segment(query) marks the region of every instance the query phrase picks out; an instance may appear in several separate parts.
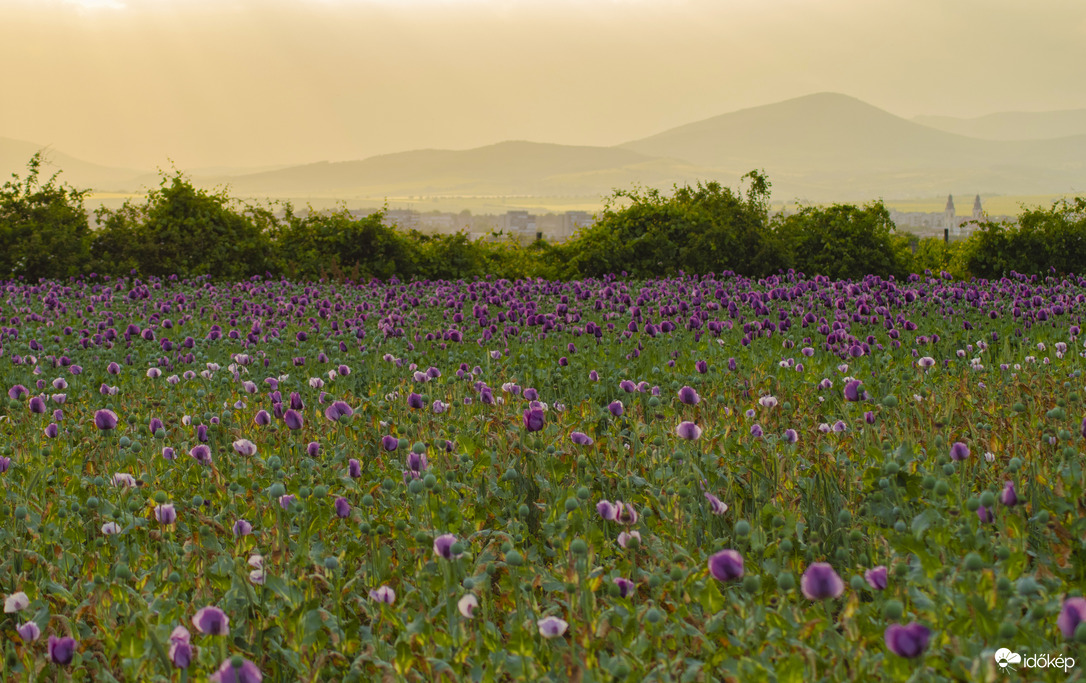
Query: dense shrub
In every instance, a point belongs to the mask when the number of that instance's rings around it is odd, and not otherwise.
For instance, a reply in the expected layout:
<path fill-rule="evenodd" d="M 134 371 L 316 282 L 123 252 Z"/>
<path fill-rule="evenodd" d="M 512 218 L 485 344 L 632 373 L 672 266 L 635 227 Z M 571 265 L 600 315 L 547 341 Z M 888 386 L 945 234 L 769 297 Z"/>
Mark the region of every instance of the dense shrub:
<path fill-rule="evenodd" d="M 60 278 L 78 274 L 86 267 L 89 254 L 89 233 L 88 218 L 82 203 L 87 191 L 59 184 L 56 173 L 43 184 L 40 176 L 43 157 L 40 151 L 28 161 L 26 178 L 20 180 L 17 174 L 0 188 L 0 277 L 24 277 L 33 281 L 43 278 Z"/>
<path fill-rule="evenodd" d="M 969 272 L 978 277 L 1001 277 L 1010 273 L 1039 274 L 1053 270 L 1059 273 L 1081 272 L 1086 262 L 1086 198 L 1078 197 L 1071 200 L 1059 200 L 1047 209 L 1023 209 L 1015 226 L 1004 223 L 987 222 L 979 226 L 966 244 L 964 260 Z"/>
<path fill-rule="evenodd" d="M 678 187 L 669 198 L 655 189 L 615 192 L 595 225 L 583 231 L 569 243 L 571 269 L 581 276 L 595 276 L 624 271 L 637 278 L 679 272 L 704 273 L 728 270 L 747 275 L 765 275 L 787 266 L 784 255 L 767 226 L 770 182 L 762 173 L 752 172 L 744 176 L 751 181 L 745 197 L 715 182 Z"/>
<path fill-rule="evenodd" d="M 879 201 L 860 208 L 850 204 L 837 204 L 827 207 L 804 207 L 797 213 L 785 217 L 777 221 L 776 230 L 790 266 L 803 273 L 826 275 L 834 279 L 859 278 L 866 274 L 901 277 L 907 274 L 907 265 L 904 253 L 908 245 L 893 241 L 895 227 L 883 203 Z"/>

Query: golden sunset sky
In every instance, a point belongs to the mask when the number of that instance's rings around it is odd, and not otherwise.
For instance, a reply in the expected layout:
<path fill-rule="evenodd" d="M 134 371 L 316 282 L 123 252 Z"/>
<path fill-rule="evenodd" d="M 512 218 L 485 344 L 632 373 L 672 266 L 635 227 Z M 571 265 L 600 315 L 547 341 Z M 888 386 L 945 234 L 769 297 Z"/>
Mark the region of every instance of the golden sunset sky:
<path fill-rule="evenodd" d="M 820 91 L 843 92 L 903 116 L 922 114 L 974 116 L 996 111 L 1086 108 L 1086 2 L 1079 0 L 237 0 L 0 0 L 0 136 L 47 144 L 90 162 L 147 169 L 173 161 L 180 167 L 251 166 L 355 159 L 414 148 L 467 148 L 510 139 L 590 145 L 617 144 L 698 119 Z"/>

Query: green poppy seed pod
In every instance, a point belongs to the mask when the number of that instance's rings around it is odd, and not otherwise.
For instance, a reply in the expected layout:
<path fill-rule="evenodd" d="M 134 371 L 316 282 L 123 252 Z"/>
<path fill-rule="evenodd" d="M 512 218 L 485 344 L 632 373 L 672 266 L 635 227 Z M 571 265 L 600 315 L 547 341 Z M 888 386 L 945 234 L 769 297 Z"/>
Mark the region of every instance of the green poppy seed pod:
<path fill-rule="evenodd" d="M 949 492 L 949 485 L 947 481 L 944 480 L 940 480 L 935 483 L 934 492 L 936 495 L 943 496 L 947 495 Z"/>
<path fill-rule="evenodd" d="M 126 436 L 121 436 L 118 443 L 121 448 L 128 448 L 132 443 L 130 438 Z"/>
<path fill-rule="evenodd" d="M 779 588 L 786 591 L 794 589 L 796 585 L 794 575 L 789 572 L 781 572 L 777 577 L 777 583 Z"/>
<path fill-rule="evenodd" d="M 16 507 L 14 512 L 15 516 L 18 520 L 25 520 L 28 514 L 27 508 L 21 505 Z"/>
<path fill-rule="evenodd" d="M 935 478 L 930 475 L 925 475 L 921 482 L 921 487 L 927 490 L 931 490 L 935 486 L 936 482 Z"/>
<path fill-rule="evenodd" d="M 401 450 L 405 450 L 409 448 L 409 443 L 407 439 L 402 437 L 398 439 L 397 445 L 398 443 L 397 448 Z"/>
<path fill-rule="evenodd" d="M 518 508 L 517 513 L 519 517 L 523 519 L 528 517 L 529 513 L 529 507 L 525 504 L 521 504 Z"/>
<path fill-rule="evenodd" d="M 426 454 L 426 447 L 424 443 L 420 442 L 415 442 L 411 447 L 411 451 L 417 454 Z"/>
<path fill-rule="evenodd" d="M 623 679 L 630 675 L 630 668 L 625 661 L 619 661 L 612 669 L 612 674 L 619 679 Z"/>
<path fill-rule="evenodd" d="M 431 473 L 432 474 L 427 474 L 423 480 L 424 486 L 428 489 L 433 489 L 437 483 L 437 479 L 435 475 Z"/>
<path fill-rule="evenodd" d="M 1041 524 L 1047 524 L 1050 519 L 1050 514 L 1048 510 L 1040 510 L 1035 516 L 1036 521 Z"/>
<path fill-rule="evenodd" d="M 590 490 L 586 486 L 582 486 L 578 488 L 576 494 L 578 499 L 583 500 L 587 500 L 590 496 Z"/>
<path fill-rule="evenodd" d="M 127 580 L 132 577 L 131 572 L 127 566 L 122 565 L 117 567 L 115 571 L 115 575 L 118 579 L 123 580 Z"/>
<path fill-rule="evenodd" d="M 577 498 L 570 497 L 565 500 L 564 507 L 567 512 L 571 512 L 578 508 L 579 504 Z"/>
<path fill-rule="evenodd" d="M 524 561 L 522 556 L 517 550 L 510 550 L 505 555 L 505 562 L 511 566 L 518 567 L 522 565 Z"/>
<path fill-rule="evenodd" d="M 852 518 L 851 512 L 846 508 L 842 508 L 837 516 L 839 524 L 846 525 L 850 523 Z"/>
<path fill-rule="evenodd" d="M 742 581 L 742 588 L 746 593 L 751 594 L 757 593 L 760 588 L 760 578 L 755 575 L 747 574 Z"/>
<path fill-rule="evenodd" d="M 670 573 L 670 580 L 677 583 L 683 580 L 685 573 L 681 567 L 673 567 Z"/>
<path fill-rule="evenodd" d="M 383 524 L 379 524 L 376 528 L 376 534 L 381 537 L 386 537 L 388 534 L 388 527 Z"/>
<path fill-rule="evenodd" d="M 467 549 L 466 545 L 461 541 L 458 540 L 451 546 L 450 551 L 454 558 L 465 553 Z"/>
<path fill-rule="evenodd" d="M 285 488 L 283 484 L 278 482 L 272 484 L 269 488 L 269 497 L 272 499 L 277 501 L 281 496 L 285 495 Z"/>
<path fill-rule="evenodd" d="M 86 504 L 87 508 L 92 510 L 97 509 L 99 505 L 99 501 L 97 497 L 92 496 L 87 499 Z"/>
<path fill-rule="evenodd" d="M 313 495 L 318 498 L 322 498 L 328 495 L 328 487 L 324 485 L 319 485 L 313 490 Z"/>
<path fill-rule="evenodd" d="M 858 529 L 852 529 L 849 534 L 849 539 L 851 543 L 857 543 L 861 541 L 863 537 L 862 532 Z"/>
<path fill-rule="evenodd" d="M 786 538 L 780 544 L 780 550 L 785 554 L 789 554 L 794 550 L 794 545 L 791 540 Z"/>
<path fill-rule="evenodd" d="M 329 570 L 334 570 L 339 567 L 339 562 L 337 557 L 333 556 L 329 556 L 325 558 L 324 563 L 325 568 Z"/>
<path fill-rule="evenodd" d="M 995 504 L 996 498 L 994 493 L 990 491 L 984 491 L 980 496 L 979 500 L 980 504 L 987 508 L 991 508 Z"/>
<path fill-rule="evenodd" d="M 423 546 L 428 545 L 432 542 L 428 534 L 421 532 L 416 533 L 415 538 L 416 543 Z"/>
<path fill-rule="evenodd" d="M 1006 641 L 1016 636 L 1017 628 L 1013 623 L 1007 622 L 1003 622 L 999 628 L 999 639 Z"/>
<path fill-rule="evenodd" d="M 420 480 L 414 479 L 409 483 L 408 488 L 409 492 L 413 494 L 419 494 L 423 491 L 425 487 L 424 483 Z"/>
<path fill-rule="evenodd" d="M 198 507 L 202 506 L 204 502 L 204 498 L 201 495 L 197 494 L 192 497 L 191 503 L 193 507 Z"/>
<path fill-rule="evenodd" d="M 1076 642 L 1081 643 L 1086 643 L 1086 620 L 1078 624 L 1075 629 L 1073 636 Z"/>
<path fill-rule="evenodd" d="M 982 502 L 976 497 L 974 496 L 969 498 L 966 502 L 966 508 L 971 512 L 976 512 L 979 508 Z"/>
<path fill-rule="evenodd" d="M 978 571 L 983 568 L 984 564 L 983 560 L 979 554 L 974 552 L 970 552 L 966 556 L 963 563 L 964 569 L 971 571 Z"/>
<path fill-rule="evenodd" d="M 273 470 L 277 470 L 281 468 L 281 459 L 277 456 L 271 456 L 267 461 L 268 466 Z"/>
<path fill-rule="evenodd" d="M 664 617 L 663 613 L 655 607 L 651 607 L 645 614 L 645 620 L 652 624 L 656 624 L 663 621 Z"/>
<path fill-rule="evenodd" d="M 861 576 L 857 575 L 853 575 L 850 580 L 850 585 L 853 590 L 858 592 L 862 590 L 866 584 L 865 580 Z"/>
<path fill-rule="evenodd" d="M 462 585 L 466 590 L 471 591 L 475 585 L 475 580 L 471 577 L 467 577 L 463 580 Z"/>
<path fill-rule="evenodd" d="M 570 545 L 570 551 L 577 555 L 583 555 L 587 553 L 588 547 L 585 541 L 580 538 L 575 538 Z"/>
<path fill-rule="evenodd" d="M 142 451 L 142 444 L 138 441 L 133 441 L 128 449 L 133 453 L 137 454 Z"/>
<path fill-rule="evenodd" d="M 748 536 L 750 532 L 750 524 L 745 520 L 740 520 L 736 522 L 734 529 L 737 536 L 744 537 Z"/>
<path fill-rule="evenodd" d="M 907 530 L 907 526 L 903 520 L 899 520 L 894 524 L 894 528 L 897 533 L 903 533 Z"/>
<path fill-rule="evenodd" d="M 134 512 L 139 509 L 143 505 L 139 500 L 133 499 L 128 502 L 128 509 L 130 512 Z"/>
<path fill-rule="evenodd" d="M 237 669 L 241 669 L 244 665 L 245 660 L 242 656 L 238 655 L 233 655 L 230 659 L 230 664 L 232 668 Z"/>
<path fill-rule="evenodd" d="M 902 603 L 898 600 L 893 599 L 886 601 L 883 607 L 883 614 L 886 619 L 890 621 L 896 621 L 901 618 L 904 610 Z"/>
<path fill-rule="evenodd" d="M 606 584 L 607 588 L 606 589 L 610 597 L 621 597 L 621 588 L 616 582 L 610 582 Z"/>
<path fill-rule="evenodd" d="M 897 396 L 891 394 L 884 397 L 882 401 L 882 405 L 889 408 L 897 407 L 899 402 Z"/>
<path fill-rule="evenodd" d="M 374 499 L 371 494 L 367 494 L 362 497 L 362 504 L 368 507 L 374 505 Z"/>
<path fill-rule="evenodd" d="M 394 481 L 390 478 L 386 477 L 382 482 L 381 486 L 383 490 L 389 491 L 393 490 L 396 485 Z"/>
<path fill-rule="evenodd" d="M 359 530 L 362 535 L 368 535 L 371 531 L 371 526 L 367 522 L 363 522 L 359 524 Z"/>
<path fill-rule="evenodd" d="M 891 476 L 895 475 L 899 473 L 901 468 L 896 462 L 892 461 L 887 464 L 885 470 L 887 474 Z"/>
<path fill-rule="evenodd" d="M 1010 549 L 1005 546 L 1000 546 L 996 549 L 995 553 L 998 560 L 1004 561 L 1008 559 L 1010 555 Z"/>

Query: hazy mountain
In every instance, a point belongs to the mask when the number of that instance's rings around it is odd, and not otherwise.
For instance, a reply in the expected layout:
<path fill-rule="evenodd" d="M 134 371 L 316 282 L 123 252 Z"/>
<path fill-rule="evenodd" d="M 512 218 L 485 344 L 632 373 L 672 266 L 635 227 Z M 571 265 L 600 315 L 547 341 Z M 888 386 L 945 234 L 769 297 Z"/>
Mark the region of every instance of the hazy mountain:
<path fill-rule="evenodd" d="M 469 195 L 548 195 L 609 193 L 612 188 L 636 182 L 654 185 L 704 177 L 708 170 L 696 168 L 686 162 L 653 157 L 625 149 L 549 144 L 513 141 L 462 151 L 440 150 L 421 150 L 376 156 L 360 161 L 317 163 L 268 172 L 214 180 L 228 183 L 232 192 L 249 195 L 306 196 L 371 196 L 414 194 Z"/>
<path fill-rule="evenodd" d="M 948 132 L 978 138 L 992 140 L 1039 140 L 1082 135 L 1086 135 L 1086 109 L 1040 112 L 1001 112 L 974 118 L 961 118 L 927 115 L 913 117 L 914 122 Z"/>
<path fill-rule="evenodd" d="M 828 199 L 941 194 L 950 191 L 1013 193 L 1064 192 L 1086 187 L 1086 135 L 1039 141 L 991 141 L 945 132 L 907 120 L 845 95 L 822 93 L 735 112 L 688 124 L 620 146 L 644 154 L 681 158 L 706 168 L 765 168 L 779 195 L 795 193 L 813 199 Z"/>
<path fill-rule="evenodd" d="M 316 163 L 254 172 L 224 167 L 190 173 L 201 186 L 227 185 L 232 194 L 245 197 L 340 198 L 418 195 L 469 196 L 599 196 L 636 184 L 659 188 L 699 180 L 718 180 L 733 188 L 750 169 L 763 169 L 770 175 L 776 200 L 859 201 L 880 197 L 903 198 L 957 193 L 1040 194 L 1082 192 L 1086 187 L 1086 135 L 1030 140 L 992 140 L 958 134 L 901 118 L 849 96 L 822 93 L 716 116 L 614 147 L 573 146 L 515 141 L 459 151 L 427 149 L 377 156 L 357 161 Z M 50 156 L 70 184 L 102 190 L 142 190 L 159 184 L 156 174 L 97 166 L 54 152 Z M 22 171 L 38 145 L 0 139 L 0 171 Z"/>
<path fill-rule="evenodd" d="M 0 183 L 10 180 L 13 173 L 22 178 L 26 177 L 27 163 L 36 152 L 43 151 L 46 162 L 43 166 L 41 174 L 43 182 L 55 172 L 60 171 L 59 181 L 77 188 L 91 187 L 104 191 L 132 189 L 136 179 L 147 174 L 137 170 L 108 167 L 87 162 L 70 156 L 47 146 L 25 141 L 6 138 L 0 138 Z"/>

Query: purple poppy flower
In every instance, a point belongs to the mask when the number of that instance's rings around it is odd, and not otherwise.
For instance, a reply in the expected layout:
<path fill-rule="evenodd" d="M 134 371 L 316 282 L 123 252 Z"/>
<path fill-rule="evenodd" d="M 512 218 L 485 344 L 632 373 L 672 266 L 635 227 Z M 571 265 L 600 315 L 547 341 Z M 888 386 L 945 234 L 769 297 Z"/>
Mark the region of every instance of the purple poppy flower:
<path fill-rule="evenodd" d="M 624 503 L 620 501 L 616 501 L 615 505 L 617 509 L 615 519 L 616 522 L 630 526 L 637 523 L 639 516 L 635 508 L 629 503 Z"/>
<path fill-rule="evenodd" d="M 262 674 L 256 664 L 246 658 L 241 658 L 241 665 L 235 667 L 233 656 L 223 661 L 218 670 L 208 678 L 211 683 L 262 683 Z"/>
<path fill-rule="evenodd" d="M 872 411 L 866 411 L 864 414 L 864 419 L 867 424 L 871 425 L 875 423 L 876 419 L 875 413 Z"/>
<path fill-rule="evenodd" d="M 391 588 L 385 585 L 383 585 L 378 588 L 374 589 L 369 592 L 370 598 L 377 602 L 379 602 L 390 605 L 394 603 L 396 596 L 395 591 Z"/>
<path fill-rule="evenodd" d="M 1019 501 L 1013 482 L 1009 481 L 1006 481 L 1003 491 L 1001 492 L 1000 499 L 1001 503 L 1008 507 L 1012 507 L 1018 504 Z"/>
<path fill-rule="evenodd" d="M 599 381 L 599 375 L 597 371 L 594 370 L 590 371 L 589 376 L 590 381 Z"/>
<path fill-rule="evenodd" d="M 197 425 L 196 435 L 198 440 L 205 443 L 208 441 L 208 429 L 206 425 Z"/>
<path fill-rule="evenodd" d="M 302 428 L 304 424 L 303 414 L 292 408 L 285 411 L 283 418 L 286 425 L 290 430 L 297 430 Z"/>
<path fill-rule="evenodd" d="M 177 520 L 177 515 L 174 504 L 166 504 L 156 505 L 154 508 L 154 514 L 157 521 L 163 524 L 172 524 Z"/>
<path fill-rule="evenodd" d="M 583 433 L 578 431 L 574 431 L 570 433 L 570 438 L 575 444 L 588 446 L 594 443 L 594 439 Z"/>
<path fill-rule="evenodd" d="M 675 432 L 679 437 L 688 440 L 696 440 L 700 438 L 702 431 L 700 427 L 693 423 L 688 421 L 683 421 L 676 427 Z"/>
<path fill-rule="evenodd" d="M 1057 624 L 1065 638 L 1069 639 L 1073 638 L 1078 625 L 1086 620 L 1086 598 L 1080 597 L 1072 597 L 1065 600 L 1057 620 Z"/>
<path fill-rule="evenodd" d="M 74 639 L 70 637 L 63 637 L 59 638 L 51 635 L 48 640 L 48 655 L 51 662 L 60 665 L 67 665 L 72 661 L 75 651 L 78 646 L 78 642 Z"/>
<path fill-rule="evenodd" d="M 839 433 L 843 432 L 847 430 L 847 426 L 845 422 L 841 420 L 837 420 L 831 428 L 834 433 Z"/>
<path fill-rule="evenodd" d="M 211 465 L 211 452 L 209 446 L 202 444 L 198 444 L 191 449 L 189 454 L 195 459 L 202 464 L 207 465 Z"/>
<path fill-rule="evenodd" d="M 881 591 L 887 589 L 888 571 L 885 566 L 880 565 L 866 571 L 864 575 L 866 581 L 871 588 Z"/>
<path fill-rule="evenodd" d="M 351 506 L 345 497 L 337 497 L 334 504 L 336 515 L 340 518 L 346 518 L 350 516 Z"/>
<path fill-rule="evenodd" d="M 163 447 L 162 452 L 162 456 L 165 460 L 172 461 L 176 459 L 176 455 L 174 449 L 171 447 Z"/>
<path fill-rule="evenodd" d="M 320 442 L 311 442 L 307 444 L 307 455 L 312 458 L 318 457 L 320 452 Z"/>
<path fill-rule="evenodd" d="M 33 621 L 29 621 L 18 626 L 17 626 L 16 630 L 22 640 L 27 643 L 35 641 L 40 638 L 41 630 L 39 626 Z"/>
<path fill-rule="evenodd" d="M 106 409 L 101 409 L 96 411 L 94 417 L 94 421 L 97 428 L 102 431 L 106 431 L 116 429 L 118 422 L 118 417 L 113 411 Z"/>
<path fill-rule="evenodd" d="M 406 458 L 406 465 L 409 471 L 412 472 L 419 473 L 425 471 L 428 467 L 428 461 L 426 455 L 410 451 Z"/>
<path fill-rule="evenodd" d="M 631 580 L 621 577 L 616 577 L 612 581 L 618 586 L 620 597 L 625 598 L 632 594 L 636 588 L 636 584 Z"/>
<path fill-rule="evenodd" d="M 208 635 L 228 635 L 229 631 L 229 619 L 225 613 L 220 609 L 214 606 L 208 606 L 200 609 L 192 618 L 192 622 L 199 632 Z"/>
<path fill-rule="evenodd" d="M 612 415 L 616 417 L 621 417 L 624 412 L 624 407 L 621 401 L 616 400 L 609 404 L 608 408 Z"/>
<path fill-rule="evenodd" d="M 265 410 L 261 409 L 255 414 L 254 419 L 254 423 L 260 426 L 266 426 L 271 424 L 271 417 L 269 413 Z"/>
<path fill-rule="evenodd" d="M 29 606 L 30 602 L 29 598 L 23 591 L 18 591 L 8 596 L 4 602 L 4 613 L 16 613 L 25 609 Z"/>
<path fill-rule="evenodd" d="M 159 429 L 164 429 L 164 424 L 161 419 L 155 417 L 150 419 L 149 424 L 149 430 L 152 435 L 156 434 Z"/>
<path fill-rule="evenodd" d="M 44 433 L 47 438 L 56 438 L 59 432 L 59 428 L 55 423 L 51 423 L 45 428 Z"/>
<path fill-rule="evenodd" d="M 529 432 L 534 432 L 539 431 L 543 428 L 545 416 L 543 410 L 539 408 L 532 408 L 523 412 L 523 422 L 525 429 Z"/>
<path fill-rule="evenodd" d="M 324 412 L 326 419 L 333 421 L 337 421 L 342 417 L 349 417 L 353 415 L 354 411 L 345 401 L 335 401 Z"/>
<path fill-rule="evenodd" d="M 727 505 L 714 495 L 706 491 L 703 496 L 709 501 L 710 511 L 715 515 L 722 515 L 727 511 L 728 507 Z"/>
<path fill-rule="evenodd" d="M 832 567 L 828 563 L 817 562 L 810 565 L 804 573 L 801 579 L 801 590 L 806 597 L 811 600 L 821 600 L 829 598 L 838 598 L 844 592 L 844 583 Z"/>
<path fill-rule="evenodd" d="M 232 445 L 237 453 L 243 456 L 254 456 L 257 452 L 257 448 L 254 443 L 246 439 L 241 439 L 234 441 Z"/>
<path fill-rule="evenodd" d="M 11 462 L 11 458 L 4 456 L 0 456 L 0 474 L 5 473 L 10 468 Z"/>
<path fill-rule="evenodd" d="M 950 456 L 953 461 L 961 461 L 966 459 L 970 456 L 970 451 L 967 445 L 962 442 L 955 442 L 950 449 Z"/>
<path fill-rule="evenodd" d="M 252 524 L 244 519 L 238 519 L 233 525 L 232 530 L 235 538 L 239 538 L 252 534 Z"/>
<path fill-rule="evenodd" d="M 382 445 L 385 450 L 389 452 L 395 451 L 399 445 L 399 441 L 395 436 L 387 435 L 382 438 Z"/>
<path fill-rule="evenodd" d="M 422 409 L 425 405 L 424 401 L 421 395 L 413 392 L 409 394 L 407 402 L 409 408 L 416 409 Z"/>
<path fill-rule="evenodd" d="M 540 635 L 547 639 L 550 639 L 562 636 L 568 627 L 568 623 L 560 618 L 549 616 L 538 621 L 537 624 Z"/>
<path fill-rule="evenodd" d="M 29 392 L 25 386 L 21 385 L 14 385 L 8 392 L 9 398 L 12 400 L 18 400 L 24 396 L 30 395 Z"/>
<path fill-rule="evenodd" d="M 455 559 L 461 557 L 462 553 L 454 554 L 452 549 L 457 540 L 456 536 L 452 534 L 444 534 L 435 538 L 433 543 L 434 553 L 439 557 L 449 560 Z"/>
<path fill-rule="evenodd" d="M 991 509 L 982 505 L 977 509 L 976 514 L 982 523 L 990 523 L 994 522 L 994 515 Z"/>
<path fill-rule="evenodd" d="M 42 396 L 33 396 L 29 402 L 29 411 L 34 414 L 43 414 L 46 410 L 46 405 Z"/>
<path fill-rule="evenodd" d="M 796 443 L 798 440 L 798 434 L 796 430 L 791 428 L 785 430 L 783 437 L 785 442 L 792 444 Z"/>
<path fill-rule="evenodd" d="M 120 367 L 118 363 L 114 362 L 110 362 L 107 366 L 107 373 L 113 375 L 119 375 L 120 371 Z"/>
<path fill-rule="evenodd" d="M 860 401 L 862 395 L 860 392 L 860 388 L 863 383 L 859 380 L 850 380 L 845 384 L 843 392 L 846 400 L 852 402 Z"/>
<path fill-rule="evenodd" d="M 931 357 L 925 356 L 918 359 L 917 363 L 919 367 L 926 369 L 930 368 L 934 366 L 936 361 Z"/>
<path fill-rule="evenodd" d="M 708 366 L 706 361 L 700 360 L 695 363 L 695 368 L 698 373 L 702 374 L 706 374 L 708 371 Z"/>
<path fill-rule="evenodd" d="M 764 432 L 761 426 L 757 424 L 751 425 L 750 431 L 751 435 L 756 438 L 760 438 L 763 436 Z"/>
<path fill-rule="evenodd" d="M 739 552 L 731 549 L 726 549 L 716 553 L 709 558 L 708 565 L 709 571 L 712 576 L 719 581 L 726 582 L 737 580 L 743 577 L 744 573 L 744 561 Z"/>
<path fill-rule="evenodd" d="M 693 406 L 698 404 L 700 401 L 700 397 L 692 387 L 684 386 L 679 390 L 678 395 L 679 401 L 684 404 Z"/>
<path fill-rule="evenodd" d="M 919 623 L 914 622 L 907 625 L 893 624 L 886 628 L 884 638 L 887 648 L 900 657 L 909 658 L 916 658 L 923 654 L 929 643 L 931 635 L 930 629 Z"/>
<path fill-rule="evenodd" d="M 351 478 L 359 478 L 362 476 L 362 472 L 360 462 L 356 459 L 350 459 L 348 462 L 348 473 Z"/>
<path fill-rule="evenodd" d="M 598 512 L 603 519 L 608 521 L 612 521 L 616 520 L 620 507 L 619 505 L 616 505 L 607 500 L 602 500 L 598 502 L 596 507 Z"/>
<path fill-rule="evenodd" d="M 193 656 L 193 649 L 190 643 L 190 635 L 187 629 L 182 626 L 177 626 L 170 635 L 170 641 L 169 658 L 171 662 L 176 668 L 185 669 L 190 666 Z"/>
<path fill-rule="evenodd" d="M 292 494 L 285 494 L 277 498 L 281 508 L 285 511 L 289 511 L 289 508 L 296 498 L 296 495 Z"/>

